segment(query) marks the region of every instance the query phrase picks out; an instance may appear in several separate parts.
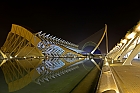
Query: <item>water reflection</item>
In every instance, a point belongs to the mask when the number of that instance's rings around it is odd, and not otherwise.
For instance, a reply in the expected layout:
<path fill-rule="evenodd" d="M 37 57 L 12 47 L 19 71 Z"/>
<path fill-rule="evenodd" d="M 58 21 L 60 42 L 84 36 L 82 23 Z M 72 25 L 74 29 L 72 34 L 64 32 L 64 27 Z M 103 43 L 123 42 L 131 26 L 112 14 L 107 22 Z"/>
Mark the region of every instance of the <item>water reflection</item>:
<path fill-rule="evenodd" d="M 96 65 L 94 65 L 94 63 L 89 60 L 85 60 L 84 58 L 51 58 L 47 59 L 17 59 L 7 60 L 1 67 L 2 70 L 5 78 L 5 80 L 8 86 L 8 90 L 9 92 L 20 93 L 27 93 L 31 92 L 38 93 L 61 93 L 67 93 L 71 91 L 85 76 L 92 68 L 96 67 Z M 100 60 L 99 64 L 101 62 Z M 6 93 L 5 91 L 4 93 Z"/>
<path fill-rule="evenodd" d="M 47 59 L 45 61 L 45 58 L 42 62 L 36 69 L 39 75 L 40 73 L 40 76 L 34 81 L 38 84 L 42 84 L 39 82 L 46 82 L 43 80 L 50 81 L 48 80 L 53 79 L 64 74 L 69 72 L 78 68 L 79 67 L 74 65 L 78 65 L 76 64 L 80 63 L 82 62 L 78 62 L 76 61 L 80 61 L 84 59 L 74 58 L 60 58 L 62 59 L 58 58 L 51 58 Z"/>

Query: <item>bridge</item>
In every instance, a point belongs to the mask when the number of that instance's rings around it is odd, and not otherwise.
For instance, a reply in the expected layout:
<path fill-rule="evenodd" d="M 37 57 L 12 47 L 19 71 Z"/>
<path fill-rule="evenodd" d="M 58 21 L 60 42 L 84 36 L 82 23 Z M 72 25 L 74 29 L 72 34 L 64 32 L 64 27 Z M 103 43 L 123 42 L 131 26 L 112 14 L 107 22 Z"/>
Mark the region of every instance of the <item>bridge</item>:
<path fill-rule="evenodd" d="M 140 85 L 139 80 L 139 71 L 140 67 L 139 60 L 140 54 L 139 56 L 140 49 L 139 38 L 140 24 L 138 21 L 138 24 L 131 29 L 131 30 L 126 33 L 125 37 L 121 39 L 119 43 L 117 43 L 113 49 L 109 51 L 109 52 L 106 56 L 105 64 L 102 71 L 103 73 L 101 79 L 100 86 L 99 90 L 100 92 L 105 91 L 107 92 L 112 91 L 112 93 L 139 93 L 139 89 Z"/>
<path fill-rule="evenodd" d="M 52 93 L 56 92 L 59 93 L 79 93 L 77 92 L 84 93 L 129 93 L 130 91 L 133 93 L 138 93 L 139 89 L 139 70 L 138 70 L 140 66 L 139 62 L 140 54 L 139 55 L 140 50 L 139 37 L 140 27 L 140 23 L 133 28 L 133 30 L 129 31 L 125 36 L 112 50 L 108 51 L 107 25 L 105 23 L 105 27 L 89 37 L 84 40 L 78 44 L 73 43 L 49 34 L 45 33 L 41 31 L 36 33 L 31 33 L 30 29 L 14 24 L 12 24 L 11 32 L 9 32 L 6 40 L 0 51 L 0 66 L 2 70 L 6 83 L 8 86 L 8 91 L 2 90 L 5 93 L 23 91 L 27 93 L 31 89 L 35 86 L 36 91 L 32 90 L 36 93 L 40 92 L 43 93 L 47 92 Z M 106 49 L 106 55 L 102 55 L 102 49 L 99 47 L 104 38 L 106 39 L 106 43 L 104 46 Z M 4 85 L 4 81 L 2 84 Z"/>

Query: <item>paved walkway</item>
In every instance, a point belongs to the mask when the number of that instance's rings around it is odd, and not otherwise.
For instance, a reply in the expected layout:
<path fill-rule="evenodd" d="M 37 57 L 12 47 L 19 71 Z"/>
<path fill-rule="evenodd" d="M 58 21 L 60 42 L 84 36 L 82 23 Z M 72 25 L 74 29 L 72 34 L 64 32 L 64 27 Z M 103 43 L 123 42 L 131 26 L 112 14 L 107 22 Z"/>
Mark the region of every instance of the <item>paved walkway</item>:
<path fill-rule="evenodd" d="M 114 76 L 118 87 L 120 91 L 120 93 L 140 93 L 140 60 L 133 60 L 132 65 L 122 66 L 122 63 L 116 62 L 113 63 L 115 64 L 110 64 L 110 67 Z"/>
<path fill-rule="evenodd" d="M 96 93 L 120 93 L 117 91 L 119 91 L 115 80 L 114 77 L 114 76 L 110 67 L 107 61 L 105 60 L 104 59 L 104 64 L 102 69 L 102 73 L 99 81 L 98 86 Z"/>

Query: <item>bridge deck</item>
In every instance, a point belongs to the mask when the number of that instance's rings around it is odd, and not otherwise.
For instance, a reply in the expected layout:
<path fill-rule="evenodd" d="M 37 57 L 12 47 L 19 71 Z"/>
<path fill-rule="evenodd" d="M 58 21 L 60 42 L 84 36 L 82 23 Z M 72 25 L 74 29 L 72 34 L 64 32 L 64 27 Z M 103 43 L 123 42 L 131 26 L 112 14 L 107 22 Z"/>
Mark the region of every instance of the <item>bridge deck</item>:
<path fill-rule="evenodd" d="M 110 64 L 110 66 L 112 70 L 114 76 L 118 87 L 121 93 L 140 93 L 140 60 L 133 60 L 131 67 L 130 65 L 128 66 L 122 66 L 122 63 L 114 62 L 114 64 Z"/>

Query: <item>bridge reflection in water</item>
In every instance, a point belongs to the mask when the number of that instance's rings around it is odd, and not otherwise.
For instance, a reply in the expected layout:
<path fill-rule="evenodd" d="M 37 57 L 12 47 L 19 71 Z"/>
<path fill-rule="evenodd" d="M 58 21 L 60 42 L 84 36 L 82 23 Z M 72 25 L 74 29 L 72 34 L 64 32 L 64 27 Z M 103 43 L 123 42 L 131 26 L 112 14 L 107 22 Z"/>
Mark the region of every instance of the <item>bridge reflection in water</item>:
<path fill-rule="evenodd" d="M 39 59 L 34 59 L 28 58 L 30 59 L 13 59 L 9 60 L 2 65 L 1 67 L 2 71 L 1 72 L 1 76 L 5 75 L 0 79 L 1 81 L 0 86 L 2 86 L 0 90 L 3 93 L 7 93 L 11 92 L 16 93 L 30 93 L 28 92 L 37 93 L 68 93 L 74 91 L 80 84 L 87 75 L 94 69 L 96 69 L 92 76 L 99 76 L 100 72 L 100 71 L 96 65 L 91 61 L 87 59 L 83 58 L 59 58 Z M 95 61 L 97 62 L 97 63 L 101 68 L 102 63 L 103 62 L 99 59 Z M 98 79 L 97 79 L 89 81 L 91 82 L 98 81 Z M 97 82 L 92 85 L 92 86 L 96 87 L 97 83 Z M 96 89 L 97 88 L 92 88 L 92 91 L 95 91 Z M 5 78 L 5 81 L 2 80 Z M 91 89 L 87 90 L 90 91 L 90 90 Z M 3 70 L 3 74 L 2 72 Z M 6 80 L 6 84 L 5 82 Z"/>

